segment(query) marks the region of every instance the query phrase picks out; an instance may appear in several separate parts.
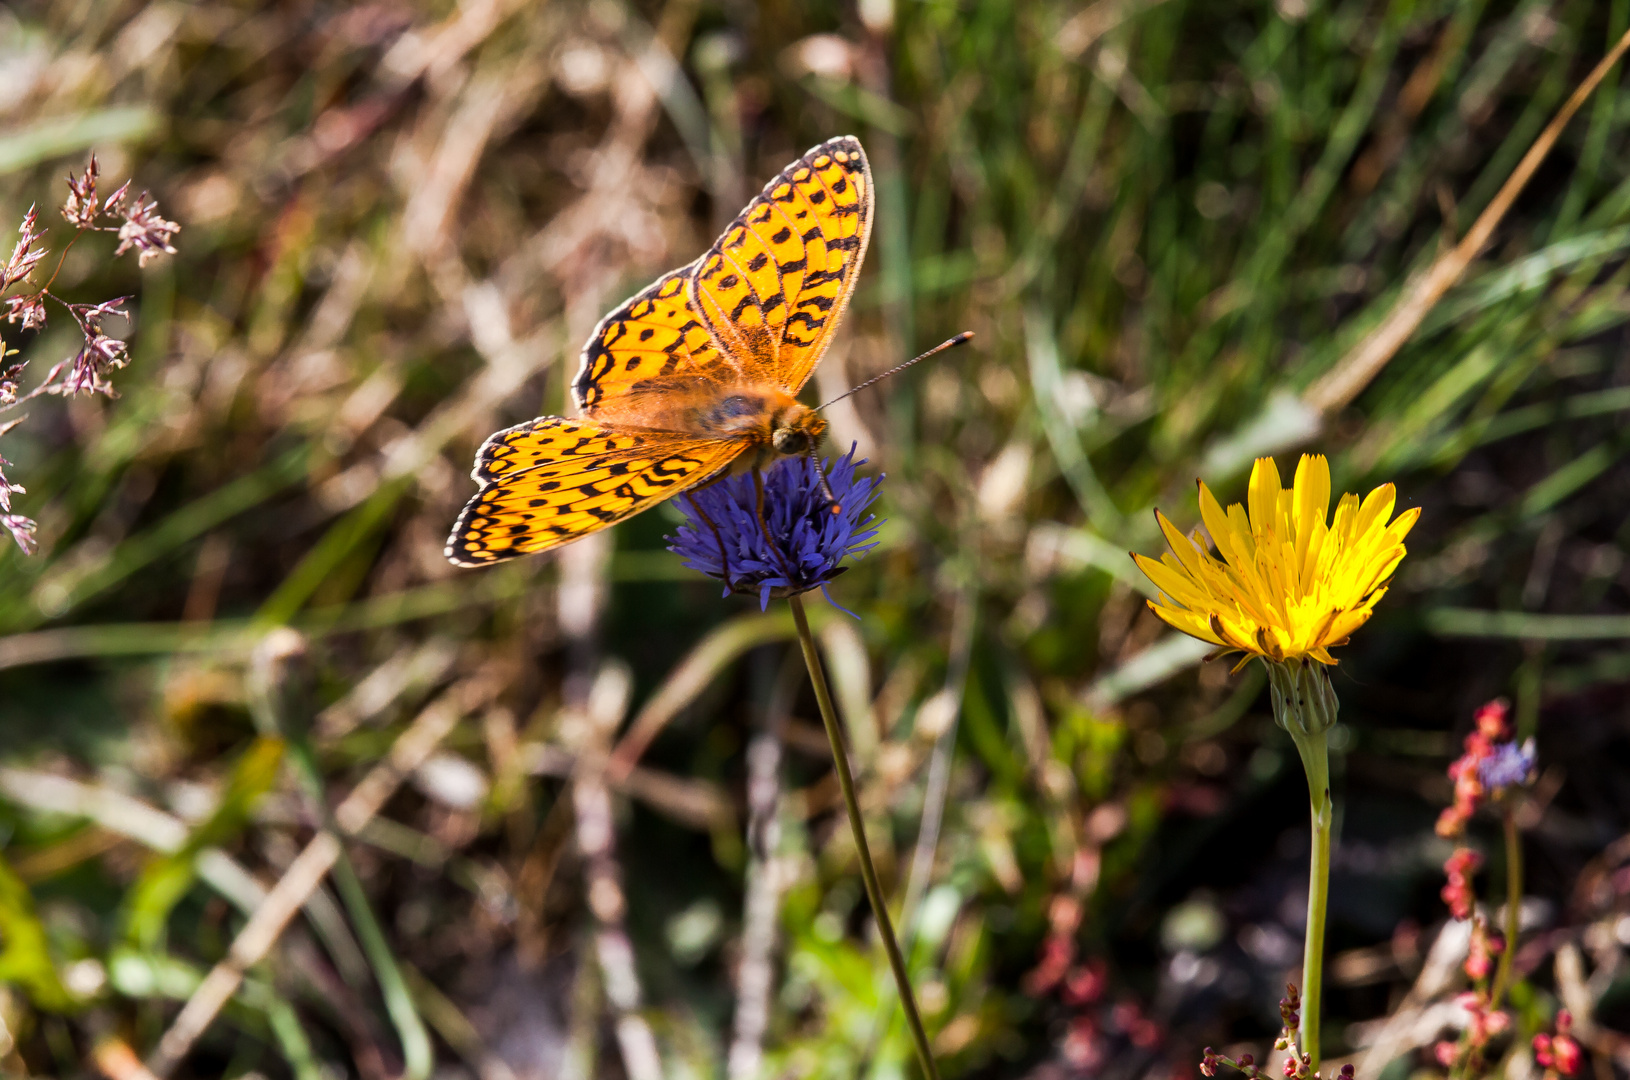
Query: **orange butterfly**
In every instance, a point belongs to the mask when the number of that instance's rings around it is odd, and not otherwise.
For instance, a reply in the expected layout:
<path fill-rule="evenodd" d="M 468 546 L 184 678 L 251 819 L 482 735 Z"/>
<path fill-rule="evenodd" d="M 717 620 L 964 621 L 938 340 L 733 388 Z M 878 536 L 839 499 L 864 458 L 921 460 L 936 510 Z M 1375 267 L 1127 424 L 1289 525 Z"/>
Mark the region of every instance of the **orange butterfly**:
<path fill-rule="evenodd" d="M 872 176 L 859 141 L 845 135 L 814 147 L 772 179 L 707 252 L 691 264 L 667 274 L 604 317 L 587 342 L 573 387 L 580 418 L 543 417 L 494 434 L 481 446 L 472 475 L 481 487 L 458 517 L 445 553 L 457 565 L 475 567 L 562 546 L 718 476 L 745 452 L 769 449 L 788 455 L 807 452 L 826 429 L 825 421 L 795 398 L 818 364 L 851 297 L 868 242 L 873 206 Z"/>

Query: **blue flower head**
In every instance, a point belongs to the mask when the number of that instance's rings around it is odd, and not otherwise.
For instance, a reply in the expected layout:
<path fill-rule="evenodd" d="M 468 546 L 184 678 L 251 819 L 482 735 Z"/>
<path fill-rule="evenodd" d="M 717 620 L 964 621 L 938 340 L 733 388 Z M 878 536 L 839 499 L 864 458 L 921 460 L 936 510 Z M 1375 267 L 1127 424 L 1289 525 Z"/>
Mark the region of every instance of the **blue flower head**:
<path fill-rule="evenodd" d="M 835 514 L 808 455 L 782 459 L 764 474 L 763 528 L 756 514 L 757 497 L 751 474 L 729 477 L 676 500 L 687 521 L 669 539 L 669 549 L 682 557 L 686 566 L 725 582 L 725 592 L 757 593 L 763 609 L 771 598 L 800 594 L 824 586 L 846 570 L 844 558 L 862 555 L 877 545 L 877 517 L 866 512 L 877 496 L 882 477 L 858 477 L 854 446 L 847 455 L 823 464 L 826 477 L 841 509 Z"/>
<path fill-rule="evenodd" d="M 1480 762 L 1478 768 L 1478 777 L 1486 789 L 1496 790 L 1527 782 L 1534 769 L 1536 758 L 1534 741 L 1530 739 L 1520 745 L 1514 741 L 1496 744 L 1491 754 Z"/>

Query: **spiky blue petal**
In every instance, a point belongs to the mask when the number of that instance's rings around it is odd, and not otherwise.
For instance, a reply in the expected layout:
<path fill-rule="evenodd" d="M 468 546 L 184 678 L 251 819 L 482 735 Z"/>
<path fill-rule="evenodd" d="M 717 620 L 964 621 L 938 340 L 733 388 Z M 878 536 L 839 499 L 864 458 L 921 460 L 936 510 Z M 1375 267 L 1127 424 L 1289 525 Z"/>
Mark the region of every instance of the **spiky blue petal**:
<path fill-rule="evenodd" d="M 824 586 L 846 570 L 844 559 L 862 555 L 876 545 L 878 519 L 866 511 L 876 499 L 883 476 L 858 477 L 854 446 L 847 455 L 824 463 L 827 479 L 841 509 L 835 514 L 808 456 L 782 459 L 764 474 L 764 529 L 755 513 L 757 498 L 752 475 L 730 477 L 676 500 L 686 520 L 669 539 L 669 549 L 680 555 L 687 567 L 723 581 L 728 562 L 726 592 L 757 593 L 763 609 L 771 597 L 799 594 Z"/>

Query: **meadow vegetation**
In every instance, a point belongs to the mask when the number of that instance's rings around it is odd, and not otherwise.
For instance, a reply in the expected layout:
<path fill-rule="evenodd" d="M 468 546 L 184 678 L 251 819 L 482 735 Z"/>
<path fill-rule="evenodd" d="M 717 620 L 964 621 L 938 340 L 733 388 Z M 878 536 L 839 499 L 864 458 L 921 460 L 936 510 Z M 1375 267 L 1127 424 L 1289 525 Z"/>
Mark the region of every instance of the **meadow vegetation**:
<path fill-rule="evenodd" d="M 811 594 L 808 607 L 852 751 L 871 847 L 944 1077 L 1188 1077 L 1248 1053 L 1271 1069 L 1286 982 L 1301 979 L 1309 791 L 1258 662 L 1235 673 L 1146 609 L 1152 587 L 1126 553 L 1161 550 L 1154 506 L 1185 531 L 1199 525 L 1198 476 L 1226 503 L 1243 500 L 1254 457 L 1327 454 L 1337 493 L 1397 484 L 1399 510 L 1422 510 L 1389 592 L 1331 673 L 1342 711 L 1328 738 L 1335 801 L 1321 1067 L 1365 1080 L 1630 1069 L 1630 351 L 1630 95 L 1612 66 L 1520 188 L 1502 187 L 1630 22 L 1630 0 L 770 0 L 238 2 L 223 0 L 24 0 L 0 10 L 0 227 L 37 208 L 45 255 L 27 283 L 81 306 L 126 296 L 129 315 L 0 322 L 19 398 L 91 342 L 124 362 L 29 401 L 0 444 L 29 547 L 0 552 L 0 1073 L 70 1077 L 905 1077 L 916 1073 L 789 611 L 727 596 L 665 548 L 682 517 L 669 505 L 551 555 L 468 572 L 442 557 L 477 445 L 493 430 L 564 408 L 582 341 L 611 305 L 703 250 L 769 176 L 821 139 L 858 135 L 877 181 L 876 229 L 854 304 L 808 395 L 822 401 L 964 329 L 975 341 L 833 406 L 829 447 L 882 474 L 879 543 L 829 587 L 854 620 Z M 1484 702 L 1506 698 L 1502 747 L 1535 739 L 1532 784 L 1481 804 L 1447 775 Z M 158 204 L 79 237 L 58 210 L 95 152 L 104 197 L 127 181 Z M 1520 936 L 1498 960 L 1488 951 L 1520 856 Z M 119 249 L 122 223 L 155 221 L 171 255 Z M 1467 811 L 1451 839 L 1433 826 L 1451 804 Z"/>

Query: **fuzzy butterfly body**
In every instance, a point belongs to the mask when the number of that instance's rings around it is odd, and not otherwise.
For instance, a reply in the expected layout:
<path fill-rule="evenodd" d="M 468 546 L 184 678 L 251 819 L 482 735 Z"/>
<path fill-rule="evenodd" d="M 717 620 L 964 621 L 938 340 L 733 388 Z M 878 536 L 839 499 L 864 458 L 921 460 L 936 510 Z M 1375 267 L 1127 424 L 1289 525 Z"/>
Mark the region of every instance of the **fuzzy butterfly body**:
<path fill-rule="evenodd" d="M 873 196 L 870 171 L 858 140 L 845 136 L 819 144 L 775 176 L 700 259 L 660 278 L 603 318 L 586 344 L 572 390 L 582 415 L 576 418 L 542 417 L 495 434 L 480 448 L 473 475 L 481 487 L 462 512 L 447 543 L 446 557 L 461 566 L 480 566 L 560 546 L 718 476 L 749 450 L 801 453 L 819 439 L 826 422 L 795 399 L 825 351 L 854 289 L 869 237 Z"/>

